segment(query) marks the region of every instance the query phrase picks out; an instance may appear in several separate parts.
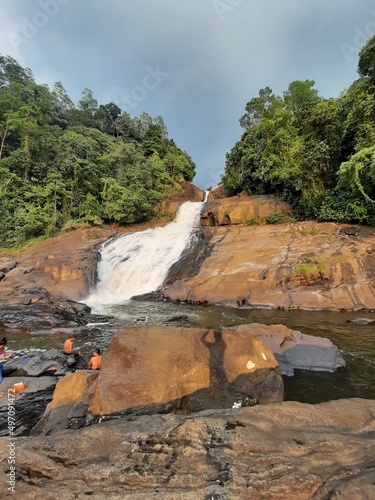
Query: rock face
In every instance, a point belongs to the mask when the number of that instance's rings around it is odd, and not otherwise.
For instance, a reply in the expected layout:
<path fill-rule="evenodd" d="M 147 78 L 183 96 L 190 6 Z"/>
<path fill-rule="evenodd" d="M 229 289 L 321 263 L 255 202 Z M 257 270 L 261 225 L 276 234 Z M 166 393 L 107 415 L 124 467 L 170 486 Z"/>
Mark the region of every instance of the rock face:
<path fill-rule="evenodd" d="M 77 231 L 44 241 L 38 243 L 27 249 L 20 258 L 18 266 L 9 271 L 0 284 L 0 296 L 3 301 L 16 295 L 20 290 L 30 287 L 38 288 L 43 287 L 53 295 L 75 300 L 79 300 L 86 296 L 90 287 L 94 283 L 97 263 L 99 255 L 95 249 L 96 245 L 114 233 L 114 229 L 106 229 L 94 228 L 86 230 Z"/>
<path fill-rule="evenodd" d="M 209 201 L 226 198 L 225 197 L 225 188 L 223 184 L 220 184 L 220 185 L 213 187 L 210 191 L 208 195 L 208 201 Z"/>
<path fill-rule="evenodd" d="M 69 356 L 65 355 L 62 351 L 56 350 L 49 350 L 44 352 L 32 351 L 28 351 L 27 355 L 16 358 L 15 359 L 11 358 L 6 363 L 3 369 L 3 374 L 8 377 L 16 374 L 20 376 L 38 377 L 45 375 L 63 376 L 77 368 L 77 362 L 73 355 Z"/>
<path fill-rule="evenodd" d="M 352 226 L 348 235 L 347 226 L 331 223 L 317 223 L 309 222 L 245 227 L 236 226 L 205 228 L 206 237 L 211 249 L 209 254 L 194 274 L 184 270 L 186 277 L 164 287 L 163 292 L 164 297 L 171 300 L 195 303 L 211 303 L 239 307 L 243 307 L 321 310 L 375 310 L 375 232 L 373 228 L 363 228 Z"/>
<path fill-rule="evenodd" d="M 338 349 L 329 339 L 303 334 L 301 332 L 292 330 L 283 325 L 274 325 L 270 326 L 253 323 L 232 328 L 230 329 L 239 332 L 244 332 L 250 336 L 259 338 L 273 353 L 280 366 L 283 375 L 293 376 L 295 369 L 299 369 L 317 371 L 326 371 L 333 372 L 337 370 L 345 368 L 346 364 L 341 354 Z"/>
<path fill-rule="evenodd" d="M 201 499 L 282 499 L 321 500 L 332 498 L 342 500 L 375 498 L 375 449 L 374 430 L 375 401 L 355 399 L 311 405 L 292 402 L 232 410 L 212 410 L 189 416 L 173 415 L 143 416 L 117 420 L 74 431 L 69 430 L 49 437 L 21 437 L 17 441 L 16 497 L 24 499 L 60 499 L 69 500 L 85 498 L 140 499 L 192 500 Z M 9 468 L 6 458 L 9 454 L 8 439 L 3 437 L 0 441 L 1 465 L 4 476 Z M 5 480 L 0 483 L 0 496 L 7 499 L 8 485 Z"/>
<path fill-rule="evenodd" d="M 122 329 L 114 336 L 108 350 L 103 357 L 102 365 L 89 411 L 94 415 L 107 415 L 119 412 L 134 413 L 152 413 L 176 410 L 193 411 L 210 408 L 231 407 L 237 400 L 264 403 L 283 401 L 283 383 L 278 365 L 271 351 L 258 340 L 240 332 L 158 327 Z"/>
<path fill-rule="evenodd" d="M 0 326 L 9 328 L 20 329 L 34 333 L 47 330 L 52 333 L 55 329 L 62 329 L 68 333 L 69 329 L 72 331 L 89 323 L 94 323 L 105 319 L 103 316 L 91 314 L 91 309 L 84 304 L 59 297 L 54 297 L 45 289 L 41 287 L 28 287 L 19 290 L 17 295 L 4 298 L 0 297 Z"/>
<path fill-rule="evenodd" d="M 41 377 L 8 377 L 4 378 L 0 390 L 5 393 L 0 399 L 0 436 L 9 436 L 8 416 L 15 419 L 12 423 L 14 423 L 13 436 L 28 435 L 31 428 L 35 426 L 42 416 L 48 403 L 52 400 L 53 391 L 57 380 L 54 376 L 43 376 Z M 13 385 L 21 382 L 25 383 L 26 389 L 21 392 L 15 393 L 11 390 L 8 397 L 8 391 Z M 14 405 L 13 413 L 10 412 L 9 404 Z"/>
<path fill-rule="evenodd" d="M 189 182 L 185 181 L 181 182 L 182 192 L 183 193 L 172 196 L 161 202 L 157 206 L 157 208 L 161 213 L 170 214 L 174 219 L 181 204 L 187 201 L 198 202 L 202 202 L 204 198 L 204 191 L 198 188 Z"/>
<path fill-rule="evenodd" d="M 273 213 L 277 212 L 281 217 L 287 217 L 292 215 L 292 210 L 290 205 L 275 198 L 268 196 L 259 196 L 251 198 L 245 195 L 231 197 L 227 198 L 217 199 L 213 198 L 216 193 L 212 193 L 211 200 L 207 204 L 201 218 L 202 226 L 213 226 L 247 224 L 251 225 L 258 224 L 266 224 L 266 217 Z M 220 196 L 220 190 L 217 195 Z"/>
<path fill-rule="evenodd" d="M 36 425 L 32 431 L 32 435 L 37 435 L 41 434 L 48 435 L 60 430 L 71 429 L 77 429 L 81 427 L 85 424 L 89 405 L 91 400 L 96 380 L 99 374 L 99 371 L 79 370 L 60 379 L 56 386 L 53 396 L 53 400 L 47 407 L 44 415 L 41 421 Z"/>

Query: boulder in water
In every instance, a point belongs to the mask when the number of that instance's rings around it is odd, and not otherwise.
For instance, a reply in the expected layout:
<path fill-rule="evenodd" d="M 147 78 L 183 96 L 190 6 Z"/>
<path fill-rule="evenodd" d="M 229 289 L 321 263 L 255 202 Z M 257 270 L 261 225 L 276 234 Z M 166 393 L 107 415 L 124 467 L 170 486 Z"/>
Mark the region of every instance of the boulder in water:
<path fill-rule="evenodd" d="M 253 398 L 260 403 L 280 402 L 283 398 L 283 383 L 278 365 L 271 351 L 255 338 L 250 338 L 246 333 L 227 331 L 186 328 L 144 327 L 121 329 L 113 338 L 108 350 L 103 356 L 102 365 L 89 411 L 94 415 L 109 415 L 120 412 L 129 414 L 166 412 L 179 410 L 191 412 L 210 408 L 231 407 L 235 401 Z"/>
<path fill-rule="evenodd" d="M 375 323 L 375 319 L 363 318 L 354 318 L 347 321 L 350 323 L 358 325 L 367 325 Z"/>
<path fill-rule="evenodd" d="M 252 337 L 257 337 L 273 352 L 282 370 L 282 374 L 289 376 L 294 375 L 294 369 L 299 369 L 317 371 L 324 371 L 333 372 L 345 368 L 346 364 L 338 348 L 328 339 L 304 334 L 298 331 L 292 330 L 283 325 L 266 325 L 254 323 L 235 327 L 232 330 L 245 333 Z"/>
<path fill-rule="evenodd" d="M 175 316 L 167 317 L 164 322 L 165 323 L 170 326 L 190 326 L 190 321 L 188 316 L 186 315 L 177 315 Z"/>

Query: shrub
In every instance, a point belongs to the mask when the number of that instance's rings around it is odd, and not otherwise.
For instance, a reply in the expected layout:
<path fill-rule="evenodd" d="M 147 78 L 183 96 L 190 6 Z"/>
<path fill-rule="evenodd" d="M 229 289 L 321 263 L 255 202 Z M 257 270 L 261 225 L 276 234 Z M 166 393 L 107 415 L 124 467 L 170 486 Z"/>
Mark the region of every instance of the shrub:
<path fill-rule="evenodd" d="M 272 224 L 280 224 L 284 222 L 283 217 L 281 213 L 277 211 L 275 211 L 273 212 L 267 216 L 266 215 L 266 219 L 267 223 Z"/>

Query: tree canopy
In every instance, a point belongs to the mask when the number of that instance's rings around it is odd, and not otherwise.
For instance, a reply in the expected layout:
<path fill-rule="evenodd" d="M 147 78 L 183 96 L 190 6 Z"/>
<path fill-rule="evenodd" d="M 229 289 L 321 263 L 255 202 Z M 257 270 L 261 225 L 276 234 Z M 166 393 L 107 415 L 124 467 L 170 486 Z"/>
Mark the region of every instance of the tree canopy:
<path fill-rule="evenodd" d="M 156 215 L 155 208 L 156 203 L 180 189 L 179 182 L 184 179 L 191 181 L 195 174 L 195 166 L 188 154 L 180 149 L 169 136 L 162 117 L 153 118 L 146 113 L 134 118 L 122 111 L 116 103 L 99 104 L 89 88 L 83 89 L 81 98 L 75 106 L 60 81 L 56 82 L 51 89 L 46 85 L 36 84 L 31 71 L 23 68 L 11 57 L 0 55 L 0 214 L 2 225 L 0 232 L 0 247 L 20 246 L 31 238 L 54 234 L 67 224 L 81 222 L 98 224 L 115 222 L 123 224 L 146 221 Z"/>
<path fill-rule="evenodd" d="M 275 95 L 269 87 L 259 91 L 259 96 L 251 99 L 245 107 L 245 113 L 240 119 L 240 124 L 245 130 L 241 138 L 227 155 L 223 182 L 229 195 L 244 191 L 250 194 L 275 194 L 293 205 L 297 216 L 302 219 L 313 218 L 322 221 L 327 220 L 375 225 L 375 36 L 366 43 L 360 53 L 358 67 L 359 79 L 338 98 L 325 99 L 319 95 L 313 80 L 292 82 L 282 97 Z"/>

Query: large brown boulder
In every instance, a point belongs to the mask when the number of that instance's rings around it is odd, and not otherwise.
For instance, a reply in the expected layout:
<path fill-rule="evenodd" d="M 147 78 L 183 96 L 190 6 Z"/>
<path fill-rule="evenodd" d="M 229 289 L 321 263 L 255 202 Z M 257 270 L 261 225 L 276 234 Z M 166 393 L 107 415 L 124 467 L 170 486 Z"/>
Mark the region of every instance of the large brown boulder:
<path fill-rule="evenodd" d="M 210 253 L 190 277 L 187 271 L 186 277 L 166 286 L 163 291 L 164 297 L 176 301 L 196 303 L 212 303 L 240 307 L 257 307 L 291 309 L 324 310 L 375 310 L 375 228 L 364 228 L 332 223 L 322 223 L 306 222 L 274 225 L 244 226 L 234 226 L 205 228 L 206 237 L 210 247 Z"/>
<path fill-rule="evenodd" d="M 170 217 L 174 218 L 176 215 L 178 210 L 182 203 L 189 201 L 194 202 L 201 202 L 204 200 L 204 196 L 205 192 L 201 189 L 186 181 L 181 181 L 181 192 L 175 195 L 169 197 L 157 205 L 157 210 L 163 214 L 169 214 Z"/>
<path fill-rule="evenodd" d="M 208 195 L 208 201 L 216 200 L 225 198 L 225 188 L 223 184 L 220 184 L 220 185 L 213 187 L 210 191 Z"/>
<path fill-rule="evenodd" d="M 250 197 L 246 195 L 240 195 L 232 197 L 220 199 L 216 199 L 213 194 L 206 205 L 201 217 L 202 225 L 207 226 L 234 225 L 245 225 L 266 224 L 266 218 L 272 214 L 277 213 L 281 217 L 290 217 L 293 213 L 290 205 L 271 196 L 262 196 Z"/>
<path fill-rule="evenodd" d="M 77 429 L 85 424 L 88 410 L 99 371 L 78 370 L 72 374 L 69 374 L 59 380 L 56 386 L 51 403 L 46 408 L 44 416 L 38 424 L 33 430 L 32 434 L 35 435 L 41 434 L 48 435 L 67 428 Z"/>
<path fill-rule="evenodd" d="M 45 499 L 57 499 L 70 500 L 87 498 L 119 500 L 123 499 L 140 500 L 160 499 L 171 500 L 221 499 L 282 500 L 286 499 L 321 500 L 330 498 L 340 500 L 375 499 L 375 449 L 374 430 L 375 400 L 352 399 L 313 405 L 292 402 L 232 410 L 212 410 L 193 415 L 159 415 L 124 418 L 74 431 L 69 430 L 47 437 L 19 437 L 16 443 L 15 495 L 7 489 L 12 485 L 5 478 L 11 478 L 11 471 L 7 458 L 10 454 L 9 439 L 4 437 L 0 441 L 1 468 L 4 479 L 0 484 L 0 498 Z"/>
<path fill-rule="evenodd" d="M 283 395 L 283 383 L 278 365 L 271 351 L 255 338 L 251 338 L 245 333 L 221 330 L 217 331 L 202 329 L 150 327 L 121 329 L 113 338 L 109 348 L 103 357 L 101 370 L 90 407 L 90 412 L 95 415 L 106 415 L 118 412 L 154 412 L 177 410 L 194 411 L 210 408 L 231 407 L 237 400 L 246 403 L 268 403 L 282 401 Z"/>

